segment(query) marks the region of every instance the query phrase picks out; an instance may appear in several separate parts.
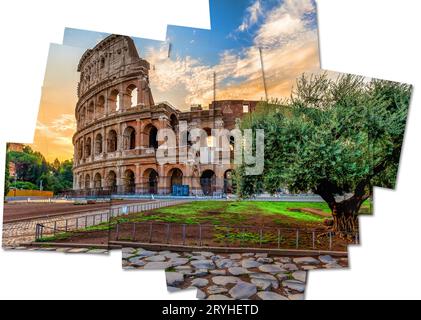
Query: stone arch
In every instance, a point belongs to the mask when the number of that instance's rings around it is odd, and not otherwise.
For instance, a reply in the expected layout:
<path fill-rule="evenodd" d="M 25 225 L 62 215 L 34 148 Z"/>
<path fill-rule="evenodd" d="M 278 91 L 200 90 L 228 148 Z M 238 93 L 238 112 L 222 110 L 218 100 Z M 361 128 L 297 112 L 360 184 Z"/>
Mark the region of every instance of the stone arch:
<path fill-rule="evenodd" d="M 112 153 L 117 151 L 118 147 L 118 138 L 117 133 L 115 130 L 111 129 L 108 133 L 107 138 L 107 152 Z"/>
<path fill-rule="evenodd" d="M 89 190 L 90 188 L 91 178 L 89 174 L 86 174 L 85 177 L 84 185 L 86 190 Z"/>
<path fill-rule="evenodd" d="M 92 100 L 88 106 L 87 111 L 87 122 L 89 123 L 93 121 L 94 119 L 95 108 L 94 103 Z"/>
<path fill-rule="evenodd" d="M 102 154 L 103 150 L 103 138 L 101 133 L 98 133 L 95 138 L 95 155 L 99 155 Z"/>
<path fill-rule="evenodd" d="M 100 173 L 96 173 L 94 177 L 94 188 L 97 189 L 101 189 L 102 187 L 102 178 Z"/>
<path fill-rule="evenodd" d="M 128 126 L 124 131 L 123 135 L 124 143 L 124 150 L 134 150 L 136 147 L 136 131 L 132 126 Z"/>
<path fill-rule="evenodd" d="M 110 93 L 109 98 L 109 104 L 110 112 L 115 112 L 119 110 L 120 110 L 120 97 L 119 92 L 117 89 L 113 89 Z"/>
<path fill-rule="evenodd" d="M 200 183 L 202 190 L 203 194 L 207 196 L 211 196 L 215 190 L 216 188 L 216 175 L 214 171 L 212 170 L 207 170 L 202 173 L 202 174 L 200 178 Z"/>
<path fill-rule="evenodd" d="M 85 147 L 85 158 L 87 158 L 91 156 L 92 154 L 92 141 L 90 137 L 89 136 L 86 140 Z"/>
<path fill-rule="evenodd" d="M 116 192 L 117 188 L 117 175 L 115 171 L 111 170 L 107 174 L 105 183 L 107 188 L 112 192 Z"/>
<path fill-rule="evenodd" d="M 138 92 L 139 92 L 137 87 L 135 84 L 131 84 L 126 88 L 126 92 L 130 100 L 129 103 L 130 107 L 135 107 L 139 104 L 138 97 Z"/>
<path fill-rule="evenodd" d="M 83 127 L 85 125 L 86 115 L 86 108 L 84 107 L 82 107 L 80 111 L 80 123 Z"/>
<path fill-rule="evenodd" d="M 147 193 L 150 194 L 156 194 L 158 193 L 159 179 L 159 175 L 157 171 L 153 169 L 147 169 L 144 173 L 143 175 L 147 185 Z"/>
<path fill-rule="evenodd" d="M 79 188 L 81 191 L 84 187 L 84 181 L 83 176 L 84 175 L 80 174 L 78 180 L 79 180 L 78 182 Z"/>
<path fill-rule="evenodd" d="M 159 144 L 158 143 L 157 136 L 158 138 L 158 130 L 154 125 L 150 124 L 145 128 L 145 132 L 147 136 L 148 146 L 149 148 L 158 149 Z"/>
<path fill-rule="evenodd" d="M 181 169 L 177 168 L 173 168 L 168 172 L 167 176 L 169 180 L 169 185 L 171 193 L 172 191 L 174 186 L 179 185 L 177 186 L 183 185 L 183 177 L 184 175 Z"/>
<path fill-rule="evenodd" d="M 98 99 L 97 101 L 96 112 L 97 117 L 99 116 L 103 116 L 105 113 L 105 98 L 102 94 Z"/>
<path fill-rule="evenodd" d="M 78 159 L 81 160 L 83 159 L 83 141 L 81 138 L 78 143 Z"/>
<path fill-rule="evenodd" d="M 125 171 L 123 180 L 124 186 L 124 192 L 127 194 L 134 194 L 136 189 L 135 174 L 132 170 L 129 169 Z"/>

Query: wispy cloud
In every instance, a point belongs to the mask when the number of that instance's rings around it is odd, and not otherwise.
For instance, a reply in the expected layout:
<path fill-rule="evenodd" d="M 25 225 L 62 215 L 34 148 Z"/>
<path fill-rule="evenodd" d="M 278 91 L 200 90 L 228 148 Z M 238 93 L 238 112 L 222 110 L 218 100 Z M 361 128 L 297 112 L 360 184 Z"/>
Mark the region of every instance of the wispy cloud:
<path fill-rule="evenodd" d="M 201 104 L 206 105 L 212 101 L 213 95 L 213 71 L 217 76 L 217 99 L 254 99 L 259 100 L 264 97 L 264 90 L 259 48 L 263 48 L 263 56 L 266 80 L 270 97 L 282 97 L 289 96 L 296 79 L 301 73 L 316 71 L 319 66 L 319 58 L 317 32 L 310 17 L 315 11 L 314 0 L 285 0 L 270 11 L 264 12 L 259 0 L 247 9 L 247 13 L 243 21 L 244 27 L 259 23 L 254 35 L 254 45 L 241 49 L 240 52 L 231 50 L 221 52 L 218 63 L 214 66 L 206 65 L 199 59 L 194 59 L 188 56 L 170 59 L 162 52 L 156 51 L 150 55 L 151 63 L 157 66 L 151 77 L 151 83 L 161 91 L 178 90 L 182 87 L 185 91 L 184 103 L 188 106 L 192 104 Z"/>
<path fill-rule="evenodd" d="M 247 8 L 245 17 L 244 18 L 242 24 L 238 27 L 237 31 L 243 32 L 247 30 L 258 22 L 260 17 L 263 15 L 263 11 L 262 7 L 261 0 L 256 0 L 251 6 Z"/>

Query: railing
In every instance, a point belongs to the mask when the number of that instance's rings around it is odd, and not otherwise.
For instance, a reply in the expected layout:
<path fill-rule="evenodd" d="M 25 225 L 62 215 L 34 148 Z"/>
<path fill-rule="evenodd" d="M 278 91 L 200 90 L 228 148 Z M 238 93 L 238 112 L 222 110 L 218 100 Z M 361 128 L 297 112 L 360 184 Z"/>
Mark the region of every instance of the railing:
<path fill-rule="evenodd" d="M 167 201 L 159 201 L 128 205 L 119 205 L 113 206 L 106 210 L 99 210 L 96 212 L 88 215 L 71 218 L 43 223 L 37 224 L 35 232 L 35 241 L 40 241 L 47 236 L 49 237 L 58 235 L 59 234 L 74 232 L 74 233 L 85 230 L 88 228 L 97 226 L 103 224 L 111 223 L 112 218 L 153 210 L 161 208 L 185 203 L 190 201 L 170 200 Z"/>
<path fill-rule="evenodd" d="M 110 240 L 148 244 L 204 247 L 254 248 L 277 249 L 322 250 L 347 251 L 347 246 L 351 243 L 359 244 L 359 234 L 342 232 L 340 237 L 335 235 L 330 231 L 318 229 L 302 229 L 267 227 L 247 226 L 208 225 L 202 224 L 183 224 L 152 222 L 128 222 L 117 224 L 115 229 L 110 234 Z"/>

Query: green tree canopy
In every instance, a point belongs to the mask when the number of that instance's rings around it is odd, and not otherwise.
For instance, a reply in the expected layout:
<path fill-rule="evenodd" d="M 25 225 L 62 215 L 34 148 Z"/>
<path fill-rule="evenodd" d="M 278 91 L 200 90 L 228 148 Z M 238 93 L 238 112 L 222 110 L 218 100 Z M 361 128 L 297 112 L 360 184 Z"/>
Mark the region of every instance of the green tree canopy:
<path fill-rule="evenodd" d="M 264 190 L 275 194 L 280 188 L 287 188 L 292 192 L 313 192 L 321 196 L 328 204 L 332 211 L 335 231 L 352 232 L 358 228 L 357 216 L 362 203 L 371 196 L 373 184 L 392 188 L 395 184 L 411 92 L 411 86 L 392 82 L 375 80 L 368 81 L 362 77 L 352 76 L 341 76 L 333 80 L 325 74 L 314 76 L 302 76 L 297 82 L 296 88 L 290 100 L 279 103 L 268 103 L 242 121 L 242 129 L 265 129 L 265 168 L 262 176 L 245 176 L 243 168 L 239 167 L 236 174 L 239 196 L 249 197 Z"/>

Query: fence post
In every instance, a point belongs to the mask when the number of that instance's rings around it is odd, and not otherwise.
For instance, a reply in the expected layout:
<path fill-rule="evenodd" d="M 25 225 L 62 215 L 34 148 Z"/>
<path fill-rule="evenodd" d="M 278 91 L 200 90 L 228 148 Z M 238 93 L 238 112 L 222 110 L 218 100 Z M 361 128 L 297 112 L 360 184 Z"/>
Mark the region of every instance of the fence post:
<path fill-rule="evenodd" d="M 201 248 L 202 244 L 202 226 L 199 222 L 199 245 Z"/>
<path fill-rule="evenodd" d="M 119 241 L 119 227 L 120 227 L 119 223 L 117 223 L 116 228 L 116 241 Z"/>
<path fill-rule="evenodd" d="M 55 237 L 56 233 L 57 225 L 57 221 L 55 221 L 54 224 L 54 229 L 53 234 Z"/>
<path fill-rule="evenodd" d="M 134 222 L 133 225 L 132 241 L 135 242 L 136 240 L 135 241 L 136 237 L 136 222 Z"/>
<path fill-rule="evenodd" d="M 170 242 L 170 224 L 167 224 L 167 230 L 166 239 L 167 237 L 166 241 L 167 239 L 167 244 L 171 243 Z"/>
<path fill-rule="evenodd" d="M 152 241 L 152 234 L 153 228 L 153 224 L 151 221 L 150 225 L 149 236 L 149 243 L 153 242 Z"/>
<path fill-rule="evenodd" d="M 281 241 L 281 232 L 279 228 L 278 230 L 278 249 L 280 249 Z"/>
<path fill-rule="evenodd" d="M 85 230 L 87 228 L 88 218 L 88 216 L 85 216 Z"/>
<path fill-rule="evenodd" d="M 313 229 L 312 234 L 312 244 L 314 250 L 315 248 L 315 232 Z"/>
<path fill-rule="evenodd" d="M 78 230 L 79 226 L 79 218 L 76 218 L 76 226 L 75 224 L 76 229 L 74 230 Z"/>
<path fill-rule="evenodd" d="M 263 235 L 263 231 L 264 230 L 260 229 L 260 247 L 262 247 Z"/>
<path fill-rule="evenodd" d="M 300 248 L 299 247 L 299 231 L 297 228 L 296 233 L 296 249 Z"/>
<path fill-rule="evenodd" d="M 332 232 L 329 232 L 329 249 L 332 250 Z"/>
<path fill-rule="evenodd" d="M 183 224 L 182 229 L 183 245 L 183 246 L 185 245 L 186 235 L 186 226 L 187 225 Z"/>

